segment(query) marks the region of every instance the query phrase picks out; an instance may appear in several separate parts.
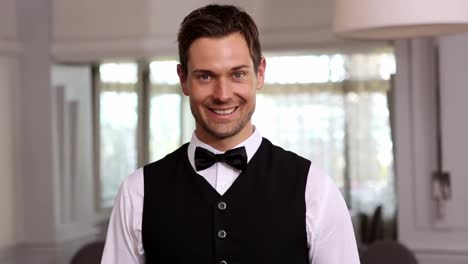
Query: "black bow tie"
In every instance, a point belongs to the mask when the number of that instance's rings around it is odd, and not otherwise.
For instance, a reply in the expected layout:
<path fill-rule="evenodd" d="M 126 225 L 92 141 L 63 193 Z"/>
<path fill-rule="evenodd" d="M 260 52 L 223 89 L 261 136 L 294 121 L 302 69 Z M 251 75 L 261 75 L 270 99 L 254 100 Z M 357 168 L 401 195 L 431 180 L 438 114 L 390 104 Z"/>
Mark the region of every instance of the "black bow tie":
<path fill-rule="evenodd" d="M 215 154 L 206 149 L 200 147 L 196 147 L 195 152 L 195 166 L 197 171 L 203 170 L 211 167 L 214 163 L 219 162 L 224 162 L 232 167 L 242 171 L 244 171 L 247 165 L 247 156 L 246 152 L 245 147 L 241 147 L 230 150 L 222 154 Z"/>

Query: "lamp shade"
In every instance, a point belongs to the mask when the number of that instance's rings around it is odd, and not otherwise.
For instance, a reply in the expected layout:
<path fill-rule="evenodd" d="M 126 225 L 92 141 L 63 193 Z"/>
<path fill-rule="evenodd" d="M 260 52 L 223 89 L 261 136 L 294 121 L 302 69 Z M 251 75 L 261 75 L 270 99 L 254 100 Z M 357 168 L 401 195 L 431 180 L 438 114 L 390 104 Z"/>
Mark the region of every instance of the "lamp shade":
<path fill-rule="evenodd" d="M 468 0 L 336 0 L 335 5 L 334 30 L 338 37 L 360 39 L 388 40 L 415 37 L 430 36 L 459 33 L 468 31 Z"/>

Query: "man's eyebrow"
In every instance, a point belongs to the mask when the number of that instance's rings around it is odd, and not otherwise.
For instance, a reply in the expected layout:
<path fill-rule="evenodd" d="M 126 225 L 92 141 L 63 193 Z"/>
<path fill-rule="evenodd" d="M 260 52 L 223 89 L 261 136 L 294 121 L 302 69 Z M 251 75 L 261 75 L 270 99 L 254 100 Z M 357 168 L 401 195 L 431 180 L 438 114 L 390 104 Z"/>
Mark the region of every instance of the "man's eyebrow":
<path fill-rule="evenodd" d="M 214 74 L 214 72 L 210 70 L 206 69 L 194 69 L 193 71 L 192 69 L 192 74 Z M 247 68 L 251 67 L 250 66 L 246 64 L 241 65 L 237 66 L 236 66 L 232 68 L 231 67 L 231 71 L 235 71 Z"/>
<path fill-rule="evenodd" d="M 205 69 L 196 69 L 192 71 L 193 74 L 197 74 L 195 73 L 202 74 L 213 74 L 213 72 L 209 70 Z"/>
<path fill-rule="evenodd" d="M 240 65 L 235 67 L 234 67 L 230 70 L 234 71 L 246 68 L 249 68 L 249 65 Z"/>

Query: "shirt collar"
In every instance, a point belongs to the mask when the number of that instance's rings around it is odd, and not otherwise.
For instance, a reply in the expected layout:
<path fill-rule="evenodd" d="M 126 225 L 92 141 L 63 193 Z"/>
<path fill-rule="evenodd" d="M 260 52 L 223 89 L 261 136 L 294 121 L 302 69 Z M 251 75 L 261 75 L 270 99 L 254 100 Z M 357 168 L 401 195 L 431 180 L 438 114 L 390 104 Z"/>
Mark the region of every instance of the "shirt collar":
<path fill-rule="evenodd" d="M 247 156 L 247 162 L 249 162 L 260 146 L 262 140 L 262 136 L 258 130 L 254 125 L 254 131 L 250 137 L 233 148 L 241 147 L 244 146 L 246 150 Z M 202 147 L 216 154 L 224 153 L 224 151 L 220 151 L 198 139 L 194 131 L 187 150 L 190 163 L 192 167 L 195 171 L 195 167 L 194 156 L 196 147 Z"/>

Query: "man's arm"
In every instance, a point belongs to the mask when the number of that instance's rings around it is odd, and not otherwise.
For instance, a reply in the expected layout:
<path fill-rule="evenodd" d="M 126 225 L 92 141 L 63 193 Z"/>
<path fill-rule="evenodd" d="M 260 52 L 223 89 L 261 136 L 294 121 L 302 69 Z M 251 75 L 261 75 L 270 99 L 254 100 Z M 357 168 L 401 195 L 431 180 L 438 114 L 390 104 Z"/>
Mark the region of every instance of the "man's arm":
<path fill-rule="evenodd" d="M 339 190 L 329 177 L 316 169 L 311 167 L 308 177 L 306 189 L 306 203 L 307 207 L 306 220 L 309 232 L 309 239 L 310 243 L 309 254 L 309 259 L 311 264 L 360 264 L 354 232 L 348 209 L 344 200 Z"/>
<path fill-rule="evenodd" d="M 141 169 L 125 178 L 121 186 L 115 201 L 111 216 L 107 233 L 106 241 L 101 264 L 140 264 L 144 263 L 144 253 L 141 240 L 141 225 L 143 201 L 143 174 Z"/>

